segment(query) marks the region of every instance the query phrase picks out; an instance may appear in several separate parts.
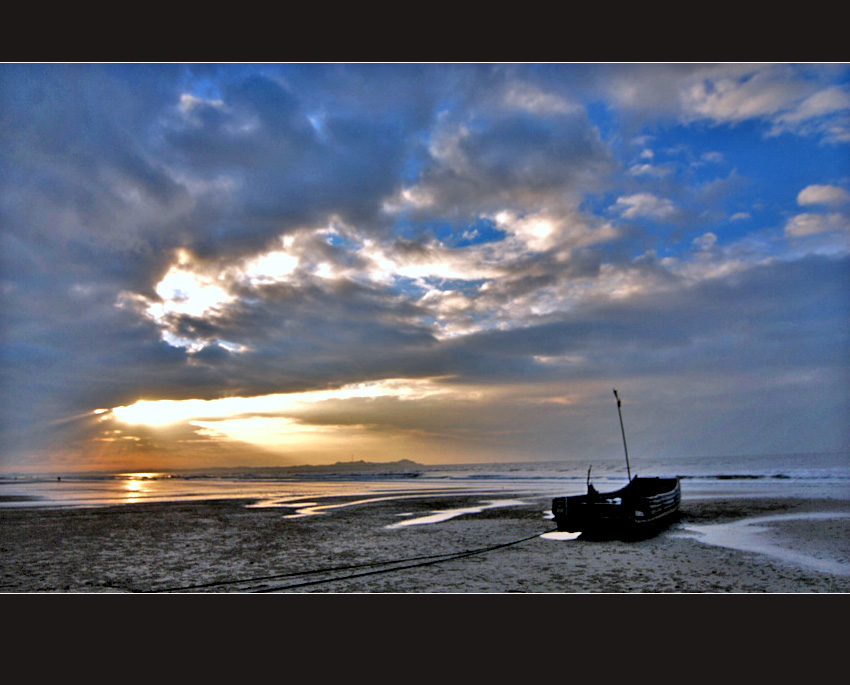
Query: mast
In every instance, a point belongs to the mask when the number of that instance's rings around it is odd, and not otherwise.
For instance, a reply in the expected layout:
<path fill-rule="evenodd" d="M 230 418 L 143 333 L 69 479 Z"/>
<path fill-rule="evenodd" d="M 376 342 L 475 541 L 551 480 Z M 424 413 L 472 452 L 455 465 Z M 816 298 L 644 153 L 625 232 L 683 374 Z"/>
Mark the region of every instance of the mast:
<path fill-rule="evenodd" d="M 623 423 L 621 408 L 621 401 L 618 394 L 617 390 L 613 388 L 613 392 L 616 398 L 619 417 L 624 447 L 627 470 L 628 477 L 630 482 L 631 482 L 630 468 L 625 433 Z"/>

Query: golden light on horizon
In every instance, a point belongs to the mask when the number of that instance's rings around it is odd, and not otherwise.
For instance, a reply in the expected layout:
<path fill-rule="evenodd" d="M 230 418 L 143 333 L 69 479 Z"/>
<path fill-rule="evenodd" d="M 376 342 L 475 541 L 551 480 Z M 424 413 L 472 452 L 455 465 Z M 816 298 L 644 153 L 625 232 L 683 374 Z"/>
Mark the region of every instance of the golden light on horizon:
<path fill-rule="evenodd" d="M 113 407 L 111 411 L 115 418 L 124 423 L 160 426 L 193 420 L 222 420 L 255 416 L 285 416 L 321 402 L 392 398 L 402 401 L 415 401 L 438 395 L 463 396 L 478 396 L 479 392 L 439 385 L 439 378 L 418 379 L 386 379 L 345 385 L 335 389 L 275 394 L 250 397 L 235 397 L 206 400 L 195 399 L 179 400 L 141 400 L 131 405 Z"/>
<path fill-rule="evenodd" d="M 141 424 L 153 427 L 159 427 L 186 421 L 194 417 L 205 416 L 204 407 L 211 401 L 197 400 L 141 400 L 131 405 L 114 407 L 111 411 L 114 417 L 123 423 L 132 424 Z"/>
<path fill-rule="evenodd" d="M 248 443 L 263 449 L 320 451 L 359 450 L 375 449 L 391 436 L 402 441 L 408 440 L 413 433 L 394 424 L 391 418 L 402 403 L 428 401 L 433 398 L 466 401 L 479 399 L 484 391 L 478 388 L 461 388 L 441 383 L 445 378 L 396 378 L 350 384 L 332 389 L 249 397 L 236 397 L 207 400 L 141 400 L 131 405 L 114 407 L 110 415 L 121 423 L 165 430 L 180 424 L 192 427 L 196 436 L 215 442 L 231 442 Z M 391 402 L 379 407 L 375 401 Z"/>
<path fill-rule="evenodd" d="M 144 481 L 139 479 L 129 479 L 124 481 L 122 485 L 126 503 L 133 503 L 139 500 L 146 490 L 146 485 Z"/>

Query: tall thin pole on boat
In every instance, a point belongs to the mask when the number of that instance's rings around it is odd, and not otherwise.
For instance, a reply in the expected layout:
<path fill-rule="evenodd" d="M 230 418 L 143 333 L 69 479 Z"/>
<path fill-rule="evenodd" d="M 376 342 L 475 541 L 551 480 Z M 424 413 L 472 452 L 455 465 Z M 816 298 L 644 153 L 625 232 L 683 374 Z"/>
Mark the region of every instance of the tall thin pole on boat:
<path fill-rule="evenodd" d="M 617 401 L 617 405 L 619 418 L 621 427 L 621 430 L 624 446 L 628 478 L 631 482 L 630 468 L 625 434 L 622 416 L 621 407 L 621 401 L 618 394 L 616 389 L 613 389 L 613 392 Z"/>

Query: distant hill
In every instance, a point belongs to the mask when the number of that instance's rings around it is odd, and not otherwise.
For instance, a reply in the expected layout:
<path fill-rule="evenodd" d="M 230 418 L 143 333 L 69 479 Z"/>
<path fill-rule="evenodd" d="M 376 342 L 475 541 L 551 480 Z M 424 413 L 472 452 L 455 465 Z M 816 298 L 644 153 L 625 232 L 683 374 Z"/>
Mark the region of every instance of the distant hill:
<path fill-rule="evenodd" d="M 279 470 L 301 473 L 347 473 L 351 472 L 362 473 L 386 473 L 405 472 L 421 469 L 422 465 L 410 460 L 403 459 L 398 461 L 388 462 L 368 462 L 361 460 L 357 461 L 341 462 L 325 465 L 306 465 L 283 467 Z"/>
<path fill-rule="evenodd" d="M 341 474 L 407 474 L 420 472 L 424 465 L 407 459 L 388 462 L 367 462 L 362 460 L 320 465 L 306 465 L 246 467 L 247 466 L 224 467 L 186 470 L 179 472 L 185 474 L 198 473 L 226 475 L 250 475 L 258 477 L 284 477 L 288 475 L 314 474 L 318 475 Z"/>

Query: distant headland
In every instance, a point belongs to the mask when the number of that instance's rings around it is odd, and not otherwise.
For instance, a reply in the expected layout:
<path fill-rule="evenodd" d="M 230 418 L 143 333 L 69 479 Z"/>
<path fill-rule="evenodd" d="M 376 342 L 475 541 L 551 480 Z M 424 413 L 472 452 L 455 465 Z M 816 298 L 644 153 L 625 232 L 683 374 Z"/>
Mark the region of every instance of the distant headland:
<path fill-rule="evenodd" d="M 201 473 L 210 474 L 230 475 L 234 474 L 253 475 L 258 477 L 312 474 L 366 473 L 383 474 L 389 474 L 419 472 L 424 466 L 420 463 L 407 459 L 386 462 L 369 462 L 361 460 L 317 465 L 306 464 L 302 465 L 274 466 L 237 466 L 179 470 L 181 474 Z"/>

